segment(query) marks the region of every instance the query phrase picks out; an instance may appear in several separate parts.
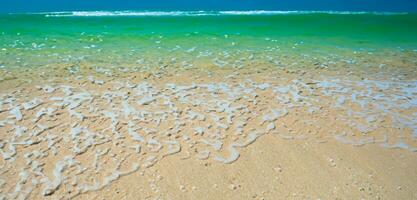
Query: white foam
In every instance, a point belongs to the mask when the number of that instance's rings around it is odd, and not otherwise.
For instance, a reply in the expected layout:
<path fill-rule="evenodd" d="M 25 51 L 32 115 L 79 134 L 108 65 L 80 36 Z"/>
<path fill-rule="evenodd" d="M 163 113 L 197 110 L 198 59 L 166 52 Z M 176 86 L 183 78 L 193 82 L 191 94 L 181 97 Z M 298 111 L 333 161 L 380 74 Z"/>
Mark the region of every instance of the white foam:
<path fill-rule="evenodd" d="M 33 122 L 35 122 L 39 121 L 42 116 L 45 115 L 52 116 L 53 112 L 55 112 L 55 109 L 53 108 L 49 108 L 50 107 L 46 108 L 41 108 L 35 115 L 35 119 L 34 117 Z"/>
<path fill-rule="evenodd" d="M 143 105 L 148 105 L 155 101 L 156 99 L 154 97 L 147 95 L 149 96 L 145 96 L 141 99 L 137 101 L 138 104 Z"/>
<path fill-rule="evenodd" d="M 143 164 L 143 167 L 148 168 L 154 165 L 158 160 L 156 156 L 151 155 L 149 156 L 148 156 Z"/>
<path fill-rule="evenodd" d="M 164 156 L 172 155 L 177 153 L 181 151 L 181 146 L 179 142 L 175 141 L 164 141 L 164 143 L 168 145 L 168 149 L 166 154 Z"/>
<path fill-rule="evenodd" d="M 256 141 L 256 139 L 262 135 L 254 132 L 253 132 L 249 134 L 247 139 L 245 142 L 241 143 L 233 143 L 229 146 L 228 151 L 229 149 L 229 156 L 225 158 L 226 157 L 216 156 L 214 159 L 217 161 L 222 162 L 226 164 L 230 164 L 234 162 L 239 158 L 240 154 L 237 150 L 236 147 L 241 147 L 239 148 L 246 147 Z"/>
<path fill-rule="evenodd" d="M 44 188 L 42 194 L 45 196 L 53 194 L 58 188 L 61 184 L 64 178 L 62 174 L 63 171 L 69 166 L 68 161 L 69 160 L 73 158 L 66 156 L 68 157 L 65 157 L 64 161 L 58 161 L 55 165 L 55 167 L 53 171 L 54 178 L 53 181 L 51 181 L 47 178 L 44 179 L 45 183 L 46 186 Z"/>
<path fill-rule="evenodd" d="M 136 109 L 133 107 L 129 105 L 128 101 L 123 101 L 122 104 L 124 114 L 125 118 L 128 118 L 131 114 L 135 114 L 136 113 Z"/>
<path fill-rule="evenodd" d="M 195 134 L 199 135 L 203 135 L 205 131 L 205 129 L 201 127 L 196 127 L 195 129 L 194 127 Z"/>
<path fill-rule="evenodd" d="M 21 121 L 23 117 L 21 111 L 20 112 L 20 108 L 21 107 L 17 106 L 13 108 L 8 112 L 13 115 L 13 116 L 17 121 Z"/>
<path fill-rule="evenodd" d="M 162 149 L 163 146 L 162 145 L 158 140 L 151 138 L 149 139 L 148 139 L 147 143 L 150 148 L 150 151 L 153 152 L 157 152 L 161 149 Z"/>
<path fill-rule="evenodd" d="M 128 133 L 132 138 L 134 140 L 140 142 L 145 142 L 145 140 L 141 135 L 137 134 L 136 130 L 133 128 L 134 126 L 133 122 L 129 121 L 128 124 Z"/>
<path fill-rule="evenodd" d="M 220 151 L 223 145 L 223 143 L 219 140 L 215 140 L 210 142 L 210 141 L 204 139 L 200 141 L 203 142 L 205 144 L 212 146 L 216 151 Z"/>
<path fill-rule="evenodd" d="M 196 156 L 197 158 L 201 160 L 205 160 L 209 158 L 210 154 L 210 151 L 208 150 L 202 150 L 204 151 L 199 151 L 197 155 Z"/>
<path fill-rule="evenodd" d="M 284 108 L 285 109 L 272 109 L 271 112 L 272 113 L 266 114 L 262 117 L 263 122 L 261 123 L 268 122 L 273 122 L 277 120 L 278 118 L 286 116 L 288 114 L 288 110 Z"/>
<path fill-rule="evenodd" d="M 340 134 L 342 135 L 336 135 L 334 136 L 336 140 L 344 144 L 347 144 L 355 146 L 362 146 L 366 144 L 376 143 L 375 142 L 374 138 L 371 137 L 367 138 L 362 138 L 357 140 L 353 139 L 350 139 L 346 138 L 345 134 Z"/>
<path fill-rule="evenodd" d="M 363 15 L 367 14 L 372 15 L 401 15 L 408 14 L 405 12 L 368 12 L 336 11 L 282 11 L 260 10 L 254 10 L 250 11 L 84 11 L 62 12 L 35 13 L 27 13 L 30 14 L 42 14 L 48 17 L 120 17 L 124 16 L 131 17 L 147 17 L 151 16 L 155 17 L 168 16 L 211 16 L 234 15 L 295 15 L 318 14 L 341 15 Z"/>
<path fill-rule="evenodd" d="M 37 98 L 33 99 L 32 101 L 24 103 L 22 105 L 25 110 L 31 110 L 42 104 L 42 100 L 41 100 Z"/>
<path fill-rule="evenodd" d="M 271 123 L 268 124 L 266 130 L 268 132 L 275 129 L 275 124 L 271 122 Z"/>

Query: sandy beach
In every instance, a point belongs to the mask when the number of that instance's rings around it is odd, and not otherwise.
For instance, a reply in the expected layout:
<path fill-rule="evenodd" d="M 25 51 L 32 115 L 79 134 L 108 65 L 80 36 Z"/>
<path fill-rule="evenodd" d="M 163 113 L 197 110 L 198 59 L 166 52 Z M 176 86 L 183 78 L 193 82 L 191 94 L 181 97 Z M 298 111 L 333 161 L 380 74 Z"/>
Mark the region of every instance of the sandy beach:
<path fill-rule="evenodd" d="M 55 199 L 69 198 L 84 199 L 319 199 L 416 199 L 417 172 L 415 122 L 416 107 L 410 99 L 415 99 L 415 81 L 394 81 L 361 79 L 359 70 L 347 80 L 340 69 L 336 73 L 326 69 L 288 71 L 284 69 L 276 70 L 208 70 L 195 69 L 177 73 L 169 71 L 136 74 L 131 73 L 108 76 L 89 71 L 87 75 L 69 76 L 65 79 L 52 78 L 47 81 L 32 76 L 33 84 L 23 82 L 18 88 L 5 89 L 2 94 L 1 121 L 2 188 L 6 198 Z M 16 84 L 11 80 L 2 83 Z"/>

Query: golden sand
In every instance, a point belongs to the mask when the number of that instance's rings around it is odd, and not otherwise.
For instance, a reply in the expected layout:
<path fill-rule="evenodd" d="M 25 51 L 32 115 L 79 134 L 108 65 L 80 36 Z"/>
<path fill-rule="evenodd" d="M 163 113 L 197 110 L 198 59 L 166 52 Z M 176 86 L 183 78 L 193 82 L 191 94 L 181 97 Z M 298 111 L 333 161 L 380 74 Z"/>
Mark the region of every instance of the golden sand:
<path fill-rule="evenodd" d="M 362 79 L 359 72 L 320 70 L 273 70 L 259 68 L 255 70 L 209 70 L 189 70 L 184 72 L 146 73 L 124 73 L 110 77 L 93 73 L 76 76 L 52 77 L 32 79 L 28 74 L 26 82 L 24 78 L 4 80 L 1 84 L 0 130 L 1 152 L 1 197 L 10 199 L 194 199 L 417 199 L 417 144 L 415 132 L 416 108 L 411 102 L 416 98 L 415 83 L 406 80 Z"/>

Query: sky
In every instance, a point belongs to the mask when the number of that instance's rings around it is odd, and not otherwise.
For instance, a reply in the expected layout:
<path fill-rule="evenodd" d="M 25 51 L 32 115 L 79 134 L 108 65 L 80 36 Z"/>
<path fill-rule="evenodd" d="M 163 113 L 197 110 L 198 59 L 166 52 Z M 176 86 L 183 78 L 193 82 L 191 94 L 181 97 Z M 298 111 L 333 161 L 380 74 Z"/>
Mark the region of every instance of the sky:
<path fill-rule="evenodd" d="M 417 12 L 417 0 L 146 0 L 148 1 L 140 0 L 0 0 L 0 13 L 40 12 L 55 11 L 78 11 L 107 10 L 323 10 L 346 11 L 368 11 Z"/>

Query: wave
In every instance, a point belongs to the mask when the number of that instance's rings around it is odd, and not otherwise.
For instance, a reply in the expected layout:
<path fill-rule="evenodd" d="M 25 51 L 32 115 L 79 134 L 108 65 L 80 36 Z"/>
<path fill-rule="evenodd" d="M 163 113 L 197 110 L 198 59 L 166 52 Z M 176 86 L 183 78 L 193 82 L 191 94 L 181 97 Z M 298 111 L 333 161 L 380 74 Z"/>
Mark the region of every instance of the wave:
<path fill-rule="evenodd" d="M 359 15 L 363 14 L 382 15 L 400 15 L 409 14 L 406 12 L 375 12 L 355 11 L 273 11 L 257 10 L 255 11 L 219 11 L 220 14 L 231 15 L 289 15 L 294 14 L 292 15 L 309 14 L 325 14 L 344 15 Z"/>
<path fill-rule="evenodd" d="M 180 11 L 145 11 L 141 12 L 133 11 L 74 11 L 72 12 L 62 12 L 46 13 L 47 18 L 48 17 L 68 17 L 72 16 L 79 17 L 91 17 L 95 16 L 99 17 L 104 16 L 191 16 L 208 15 L 212 15 L 212 14 L 205 11 L 194 11 L 190 12 Z"/>
<path fill-rule="evenodd" d="M 231 15 L 291 15 L 314 14 L 319 14 L 342 15 L 363 15 L 367 14 L 376 15 L 403 15 L 409 13 L 403 12 L 364 12 L 342 11 L 276 11 L 256 10 L 251 11 L 83 11 L 61 12 L 37 13 L 35 14 L 43 14 L 47 17 L 102 17 L 135 16 L 139 17 L 142 16 L 208 16 Z"/>

